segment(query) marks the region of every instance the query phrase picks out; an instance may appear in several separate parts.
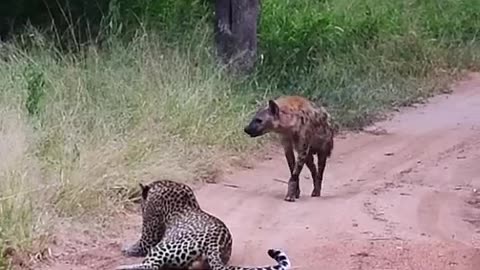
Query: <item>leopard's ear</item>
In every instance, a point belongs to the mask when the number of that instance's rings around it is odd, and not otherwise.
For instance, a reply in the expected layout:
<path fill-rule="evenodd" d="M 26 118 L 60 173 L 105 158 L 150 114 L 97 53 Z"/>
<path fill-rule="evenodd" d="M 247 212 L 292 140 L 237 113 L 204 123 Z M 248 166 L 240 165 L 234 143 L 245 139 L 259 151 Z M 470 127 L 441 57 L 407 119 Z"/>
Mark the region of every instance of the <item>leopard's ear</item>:
<path fill-rule="evenodd" d="M 148 192 L 150 188 L 148 185 L 144 185 L 141 183 L 139 183 L 139 187 L 140 185 L 143 200 L 146 200 L 148 195 Z"/>

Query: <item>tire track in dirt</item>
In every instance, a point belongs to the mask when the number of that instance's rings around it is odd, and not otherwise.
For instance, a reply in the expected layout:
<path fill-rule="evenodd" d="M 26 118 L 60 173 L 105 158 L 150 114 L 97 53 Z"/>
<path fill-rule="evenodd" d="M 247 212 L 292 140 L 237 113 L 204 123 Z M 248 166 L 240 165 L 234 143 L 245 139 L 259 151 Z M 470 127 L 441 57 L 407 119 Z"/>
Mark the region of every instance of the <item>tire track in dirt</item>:
<path fill-rule="evenodd" d="M 259 265 L 272 263 L 266 254 L 268 248 L 275 247 L 284 249 L 290 256 L 295 269 L 331 269 L 340 270 L 363 269 L 396 269 L 475 270 L 480 268 L 480 195 L 475 190 L 480 189 L 480 100 L 480 74 L 472 74 L 469 79 L 455 85 L 453 94 L 434 97 L 426 106 L 405 109 L 390 120 L 375 124 L 381 130 L 386 130 L 386 134 L 355 133 L 336 139 L 336 147 L 326 169 L 322 197 L 312 199 L 309 195 L 313 185 L 307 169 L 302 172 L 301 186 L 302 196 L 295 204 L 283 201 L 287 185 L 274 179 L 288 179 L 288 169 L 281 151 L 272 153 L 273 159 L 259 164 L 252 170 L 245 170 L 226 176 L 223 183 L 206 185 L 195 191 L 203 208 L 224 220 L 234 236 L 231 264 Z M 90 237 L 65 233 L 53 249 L 54 257 L 50 263 L 38 265 L 34 269 L 102 269 L 112 269 L 117 265 L 141 260 L 120 256 L 120 247 L 135 240 L 140 233 L 140 218 L 136 213 L 120 218 L 113 235 L 100 237 L 93 245 Z"/>

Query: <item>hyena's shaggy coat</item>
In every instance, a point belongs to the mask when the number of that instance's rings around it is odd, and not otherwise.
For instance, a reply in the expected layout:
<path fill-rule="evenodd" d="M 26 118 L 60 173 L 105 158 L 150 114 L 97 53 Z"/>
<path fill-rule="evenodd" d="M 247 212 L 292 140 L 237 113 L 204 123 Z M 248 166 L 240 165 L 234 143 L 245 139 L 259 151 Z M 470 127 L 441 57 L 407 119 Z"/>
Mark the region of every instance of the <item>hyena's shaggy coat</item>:
<path fill-rule="evenodd" d="M 287 201 L 293 201 L 300 196 L 299 176 L 305 163 L 311 172 L 314 187 L 311 196 L 316 197 L 320 196 L 322 186 L 323 176 L 327 158 L 330 157 L 334 144 L 334 129 L 331 121 L 331 117 L 324 107 L 317 105 L 311 101 L 303 97 L 297 96 L 283 96 L 273 100 L 269 100 L 268 105 L 263 108 L 259 109 L 244 131 L 252 137 L 260 136 L 270 132 L 279 133 L 291 175 L 288 184 L 288 190 L 285 199 Z M 318 169 L 315 165 L 313 156 L 317 154 L 318 162 Z M 297 153 L 297 157 L 295 160 L 294 149 Z"/>

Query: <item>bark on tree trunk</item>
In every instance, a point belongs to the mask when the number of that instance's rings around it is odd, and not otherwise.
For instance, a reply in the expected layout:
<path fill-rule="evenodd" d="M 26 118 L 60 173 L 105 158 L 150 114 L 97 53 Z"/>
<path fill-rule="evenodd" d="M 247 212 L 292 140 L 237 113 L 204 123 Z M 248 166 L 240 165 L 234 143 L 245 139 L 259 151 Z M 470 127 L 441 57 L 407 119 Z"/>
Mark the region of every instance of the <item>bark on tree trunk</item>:
<path fill-rule="evenodd" d="M 247 73 L 251 71 L 255 64 L 257 49 L 257 26 L 259 14 L 259 0 L 216 0 L 215 7 L 215 23 L 214 27 L 215 37 L 215 43 L 218 56 L 223 64 L 228 65 L 229 69 L 235 72 Z"/>

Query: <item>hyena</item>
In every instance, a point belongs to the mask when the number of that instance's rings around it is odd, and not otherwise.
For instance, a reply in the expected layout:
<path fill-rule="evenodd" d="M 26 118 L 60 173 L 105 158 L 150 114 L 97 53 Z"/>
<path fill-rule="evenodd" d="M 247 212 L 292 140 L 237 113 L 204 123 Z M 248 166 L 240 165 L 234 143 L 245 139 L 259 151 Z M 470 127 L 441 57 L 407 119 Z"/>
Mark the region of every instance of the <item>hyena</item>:
<path fill-rule="evenodd" d="M 253 118 L 243 131 L 251 137 L 257 137 L 265 134 L 271 132 L 279 134 L 291 175 L 288 184 L 288 190 L 284 200 L 292 202 L 300 197 L 299 176 L 305 163 L 311 172 L 313 182 L 313 190 L 311 194 L 312 197 L 319 197 L 321 192 L 324 170 L 326 165 L 326 161 L 330 156 L 333 149 L 334 143 L 333 139 L 335 130 L 331 122 L 332 120 L 330 115 L 323 106 L 317 105 L 311 101 L 303 97 L 297 96 L 282 96 L 276 99 L 268 101 L 268 105 L 258 110 Z M 314 155 L 317 155 L 318 161 L 318 168 L 315 166 Z M 294 151 L 298 152 L 295 160 Z"/>

